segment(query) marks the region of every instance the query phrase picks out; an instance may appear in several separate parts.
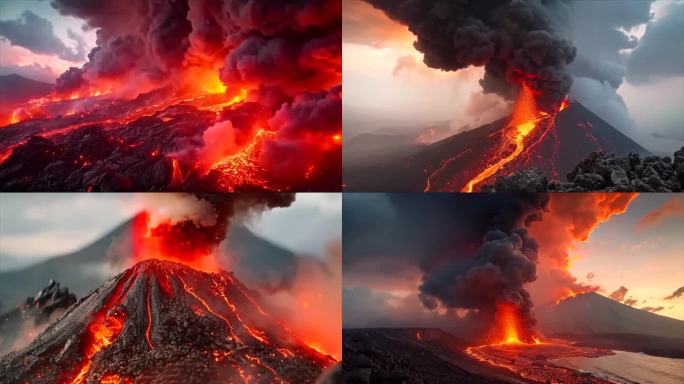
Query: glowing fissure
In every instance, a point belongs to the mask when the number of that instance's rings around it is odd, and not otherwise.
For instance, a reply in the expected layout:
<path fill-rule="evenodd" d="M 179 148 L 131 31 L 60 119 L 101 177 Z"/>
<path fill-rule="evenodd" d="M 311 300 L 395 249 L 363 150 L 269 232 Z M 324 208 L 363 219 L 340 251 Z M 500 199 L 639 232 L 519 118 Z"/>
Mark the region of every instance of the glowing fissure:
<path fill-rule="evenodd" d="M 148 278 L 148 287 L 146 299 L 147 321 L 148 321 L 147 325 L 146 334 L 146 340 L 151 350 L 155 350 L 151 340 L 152 323 L 151 302 L 152 281 L 152 277 L 150 275 Z"/>
<path fill-rule="evenodd" d="M 123 329 L 126 314 L 114 307 L 120 305 L 127 292 L 130 287 L 130 282 L 132 275 L 130 269 L 123 278 L 119 280 L 105 305 L 95 314 L 93 318 L 86 327 L 86 332 L 82 337 L 81 342 L 85 344 L 84 349 L 84 360 L 80 365 L 80 367 L 74 378 L 65 382 L 71 384 L 82 384 L 86 382 L 92 360 L 97 353 L 105 349 L 112 344 Z"/>
<path fill-rule="evenodd" d="M 424 193 L 430 191 L 432 187 L 431 180 L 444 170 L 449 164 L 467 154 L 473 151 L 469 149 L 443 162 L 441 166 L 429 175 L 426 181 L 426 185 L 424 189 Z"/>

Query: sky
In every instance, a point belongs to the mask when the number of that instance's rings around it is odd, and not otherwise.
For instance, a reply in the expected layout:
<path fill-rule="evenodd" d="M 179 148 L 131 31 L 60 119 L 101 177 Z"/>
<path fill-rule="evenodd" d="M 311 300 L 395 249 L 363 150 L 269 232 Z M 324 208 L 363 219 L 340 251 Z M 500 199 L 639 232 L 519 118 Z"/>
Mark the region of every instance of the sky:
<path fill-rule="evenodd" d="M 483 232 L 500 226 L 501 218 L 510 217 L 524 199 L 511 198 L 505 195 L 425 194 L 344 194 L 343 202 L 343 323 L 346 327 L 379 326 L 453 326 L 455 316 L 464 317 L 463 311 L 445 308 L 443 303 L 434 309 L 428 309 L 421 297 L 424 292 L 420 285 L 450 268 L 450 259 L 458 265 L 473 258 L 482 244 Z M 599 293 L 638 308 L 649 308 L 659 315 L 684 320 L 684 295 L 665 300 L 684 284 L 684 194 L 640 194 L 628 203 L 623 214 L 618 210 L 602 222 L 598 220 L 585 241 L 575 239 L 567 249 L 569 261 L 568 276 L 576 279 L 572 284 L 598 285 Z M 548 255 L 548 245 L 559 243 L 558 231 L 544 239 L 537 237 L 538 249 L 537 279 L 523 285 L 531 293 L 535 307 L 547 306 L 560 297 L 548 297 L 548 292 L 571 281 L 560 274 L 555 282 L 538 275 L 556 263 Z M 599 210 L 586 209 L 586 194 L 563 194 L 563 198 L 577 215 L 571 214 L 565 222 L 555 221 L 555 225 L 563 225 L 567 233 L 579 233 L 582 226 L 590 227 L 586 213 L 592 215 Z M 530 226 L 533 237 L 549 225 L 543 221 L 547 212 L 543 212 L 540 220 Z"/>
<path fill-rule="evenodd" d="M 145 204 L 136 194 L 4 194 L 0 195 L 0 271 L 2 267 L 3 257 L 11 256 L 15 258 L 34 259 L 56 256 L 77 250 L 91 243 L 140 211 Z M 327 242 L 340 238 L 341 230 L 341 198 L 339 194 L 299 193 L 291 207 L 270 210 L 248 220 L 247 225 L 253 232 L 296 253 L 324 257 Z M 154 195 L 145 193 L 146 198 Z"/>
<path fill-rule="evenodd" d="M 629 1 L 596 0 L 572 2 L 568 14 L 559 19 L 559 33 L 574 43 L 579 53 L 568 70 L 575 81 L 569 95 L 578 100 L 605 120 L 654 153 L 669 155 L 684 144 L 684 10 L 683 0 Z M 483 94 L 478 82 L 484 73 L 481 67 L 470 67 L 454 72 L 445 72 L 427 67 L 422 61 L 422 54 L 412 47 L 415 37 L 406 27 L 390 20 L 380 11 L 360 0 L 350 0 L 343 3 L 343 37 L 344 129 L 347 136 L 389 125 L 410 127 L 451 120 L 451 129 L 455 132 L 465 127 L 476 127 L 506 115 L 511 108 L 503 99 L 492 94 Z"/>
<path fill-rule="evenodd" d="M 80 67 L 86 62 L 88 52 L 95 46 L 96 34 L 93 29 L 85 29 L 83 20 L 70 16 L 63 16 L 51 6 L 49 0 L 1 0 L 0 5 L 0 75 L 15 73 L 40 81 L 49 82 L 54 82 L 55 78 L 71 66 Z"/>

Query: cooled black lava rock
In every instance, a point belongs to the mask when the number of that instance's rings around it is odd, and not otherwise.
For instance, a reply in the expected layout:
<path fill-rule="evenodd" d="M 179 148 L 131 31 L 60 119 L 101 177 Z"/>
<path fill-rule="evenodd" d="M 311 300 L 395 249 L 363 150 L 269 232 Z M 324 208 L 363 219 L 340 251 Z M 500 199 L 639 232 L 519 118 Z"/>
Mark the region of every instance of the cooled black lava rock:
<path fill-rule="evenodd" d="M 679 192 L 683 190 L 684 182 L 684 147 L 674 153 L 674 161 L 669 157 L 649 156 L 642 158 L 637 154 L 631 154 L 625 157 L 619 157 L 601 152 L 594 152 L 590 154 L 575 167 L 567 176 L 567 181 L 554 180 L 549 182 L 543 172 L 531 169 L 516 172 L 510 176 L 498 177 L 495 183 L 486 187 L 485 191 L 496 192 L 535 191 L 572 192 L 600 191 L 609 192 Z"/>
<path fill-rule="evenodd" d="M 61 288 L 59 283 L 51 280 L 48 285 L 36 294 L 36 296 L 27 298 L 23 304 L 8 312 L 0 315 L 0 355 L 22 338 L 29 337 L 31 332 L 46 324 L 57 315 L 68 308 L 76 302 L 76 296 L 69 292 L 68 288 Z"/>
<path fill-rule="evenodd" d="M 456 349 L 463 348 L 462 342 L 442 331 L 435 329 L 349 329 L 343 330 L 343 384 L 387 384 L 391 383 L 414 384 L 432 384 L 473 383 L 486 384 L 501 383 L 501 380 L 494 380 L 468 371 L 440 356 L 440 352 L 450 356 L 458 356 Z M 454 349 L 446 347 L 450 343 Z M 422 340 L 416 339 L 419 333 Z"/>
<path fill-rule="evenodd" d="M 87 384 L 99 383 L 104 379 L 138 383 L 176 383 L 199 384 L 241 382 L 249 376 L 249 383 L 314 383 L 324 370 L 335 363 L 334 359 L 320 354 L 291 335 L 274 319 L 258 306 L 256 297 L 231 274 L 201 272 L 180 264 L 158 260 L 147 260 L 140 263 L 113 278 L 68 309 L 66 313 L 42 333 L 27 348 L 0 358 L 0 383 L 60 384 L 73 382 Z"/>

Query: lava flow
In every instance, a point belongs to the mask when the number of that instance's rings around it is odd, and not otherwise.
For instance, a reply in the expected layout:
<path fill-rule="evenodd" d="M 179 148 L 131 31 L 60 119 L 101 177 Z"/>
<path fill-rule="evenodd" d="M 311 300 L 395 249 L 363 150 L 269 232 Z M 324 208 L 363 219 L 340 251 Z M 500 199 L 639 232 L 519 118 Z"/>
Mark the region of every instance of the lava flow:
<path fill-rule="evenodd" d="M 511 121 L 504 129 L 502 133 L 503 137 L 502 142 L 496 151 L 498 160 L 488 166 L 463 186 L 462 192 L 473 192 L 475 187 L 503 170 L 506 165 L 519 158 L 523 153 L 542 140 L 547 133 L 553 130 L 556 114 L 567 107 L 567 100 L 563 100 L 555 114 L 549 114 L 537 109 L 534 92 L 530 87 L 523 83 L 520 93 L 515 104 L 515 109 Z M 528 139 L 535 130 L 544 131 L 533 140 Z"/>
<path fill-rule="evenodd" d="M 341 187 L 341 2 L 334 0 L 304 0 L 291 4 L 269 1 L 138 1 L 118 2 L 114 13 L 106 3 L 91 5 L 55 0 L 50 3 L 61 15 L 79 18 L 90 29 L 99 31 L 96 44 L 81 67 L 71 67 L 57 78 L 51 91 L 40 91 L 33 100 L 13 99 L 0 106 L 0 190 L 11 191 L 302 191 L 339 191 Z"/>
<path fill-rule="evenodd" d="M 3 366 L 9 368 L 3 375 L 11 381 L 50 384 L 63 384 L 139 382 L 175 382 L 196 383 L 219 382 L 244 383 L 313 383 L 327 367 L 335 363 L 334 359 L 315 350 L 293 336 L 256 304 L 257 300 L 234 276 L 226 272 L 204 273 L 174 262 L 151 259 L 139 263 L 114 278 L 82 300 L 43 333 L 25 351 L 4 358 Z M 32 360 L 31 366 L 23 363 L 29 355 Z"/>

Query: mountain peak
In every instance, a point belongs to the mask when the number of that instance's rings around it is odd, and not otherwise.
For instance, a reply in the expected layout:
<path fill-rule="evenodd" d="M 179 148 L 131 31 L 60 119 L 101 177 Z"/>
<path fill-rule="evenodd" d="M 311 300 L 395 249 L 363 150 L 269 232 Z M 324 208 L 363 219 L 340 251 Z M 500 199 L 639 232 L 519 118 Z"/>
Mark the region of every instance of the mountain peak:
<path fill-rule="evenodd" d="M 187 383 L 228 382 L 240 381 L 242 376 L 260 377 L 274 383 L 292 382 L 312 383 L 335 359 L 322 355 L 294 337 L 262 308 L 255 297 L 230 273 L 206 273 L 175 262 L 151 259 L 142 261 L 111 279 L 73 306 L 24 350 L 0 359 L 0 382 L 67 383 L 100 382 L 106 378 L 114 377 L 124 380 L 152 382 L 177 382 L 177 377 L 185 377 Z M 24 363 L 30 355 L 33 362 L 29 368 Z"/>

